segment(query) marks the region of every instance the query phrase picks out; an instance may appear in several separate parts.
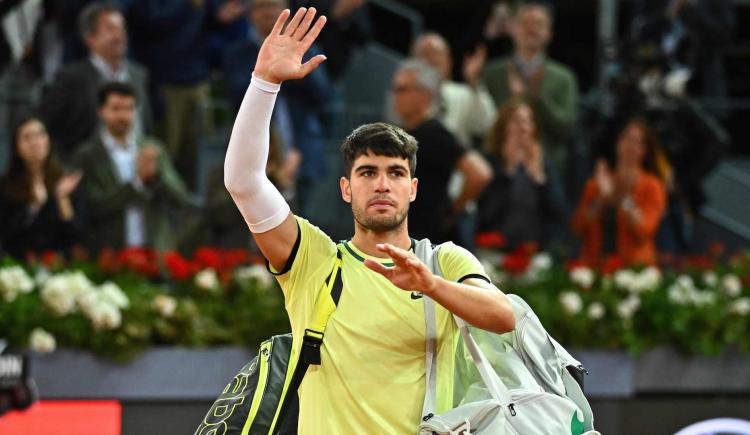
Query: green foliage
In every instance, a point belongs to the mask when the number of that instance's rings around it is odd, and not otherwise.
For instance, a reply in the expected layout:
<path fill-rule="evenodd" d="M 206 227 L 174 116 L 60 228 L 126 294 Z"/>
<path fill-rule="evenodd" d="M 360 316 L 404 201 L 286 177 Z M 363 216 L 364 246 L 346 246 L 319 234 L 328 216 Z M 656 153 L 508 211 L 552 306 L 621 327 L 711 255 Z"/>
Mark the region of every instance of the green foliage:
<path fill-rule="evenodd" d="M 4 258 L 0 262 L 0 336 L 21 347 L 32 345 L 32 332 L 39 328 L 54 336 L 57 346 L 86 349 L 118 361 L 125 361 L 150 346 L 161 345 L 191 346 L 238 345 L 254 348 L 271 335 L 288 332 L 290 328 L 280 288 L 262 266 L 234 265 L 218 270 L 198 265 L 177 279 L 171 279 L 168 272 L 142 274 L 131 268 L 107 269 L 94 262 L 79 261 L 66 265 L 58 262 L 45 266 L 40 263 L 20 265 Z M 519 264 L 530 264 L 526 270 L 511 270 L 484 262 L 489 273 L 503 291 L 520 295 L 533 307 L 545 326 L 561 343 L 574 348 L 597 348 L 628 351 L 636 354 L 654 346 L 671 345 L 691 354 L 716 355 L 730 347 L 745 351 L 750 350 L 750 254 L 737 255 L 729 262 L 702 268 L 677 268 L 661 272 L 654 268 L 620 269 L 603 276 L 579 265 L 570 270 L 537 255 Z M 127 302 L 115 309 L 116 298 L 106 298 L 105 283 L 112 283 L 126 296 Z M 64 299 L 69 296 L 76 302 L 66 309 Z M 110 304 L 109 311 L 102 309 L 102 304 Z M 52 295 L 56 284 L 57 300 Z"/>

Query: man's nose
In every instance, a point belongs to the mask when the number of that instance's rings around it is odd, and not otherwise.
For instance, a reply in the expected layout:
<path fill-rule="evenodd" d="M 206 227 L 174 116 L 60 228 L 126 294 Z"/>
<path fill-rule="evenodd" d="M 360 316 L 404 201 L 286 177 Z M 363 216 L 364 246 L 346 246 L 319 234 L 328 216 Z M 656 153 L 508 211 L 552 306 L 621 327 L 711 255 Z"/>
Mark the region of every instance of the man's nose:
<path fill-rule="evenodd" d="M 375 188 L 377 192 L 386 192 L 390 191 L 389 181 L 387 175 L 385 174 L 381 174 L 383 175 L 378 176 L 376 181 Z"/>

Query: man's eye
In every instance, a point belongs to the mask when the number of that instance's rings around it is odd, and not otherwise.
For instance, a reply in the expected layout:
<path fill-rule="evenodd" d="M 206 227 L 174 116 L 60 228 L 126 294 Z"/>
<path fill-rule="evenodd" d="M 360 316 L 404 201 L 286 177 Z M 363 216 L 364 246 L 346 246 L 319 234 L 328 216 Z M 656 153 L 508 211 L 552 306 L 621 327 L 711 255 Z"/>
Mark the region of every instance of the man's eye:
<path fill-rule="evenodd" d="M 372 171 L 364 171 L 363 173 L 362 171 L 362 176 L 367 177 L 369 177 L 373 175 L 375 173 Z"/>
<path fill-rule="evenodd" d="M 399 171 L 392 171 L 391 174 L 391 176 L 396 177 L 401 177 L 403 176 L 403 172 Z"/>

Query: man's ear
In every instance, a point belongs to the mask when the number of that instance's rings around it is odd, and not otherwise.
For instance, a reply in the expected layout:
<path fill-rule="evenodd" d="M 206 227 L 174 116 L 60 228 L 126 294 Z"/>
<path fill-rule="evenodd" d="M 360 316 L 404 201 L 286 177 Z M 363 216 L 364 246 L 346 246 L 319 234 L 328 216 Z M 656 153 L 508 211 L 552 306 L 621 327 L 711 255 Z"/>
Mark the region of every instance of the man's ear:
<path fill-rule="evenodd" d="M 410 202 L 412 202 L 416 199 L 417 195 L 418 179 L 416 178 L 412 178 L 411 183 Z"/>
<path fill-rule="evenodd" d="M 351 187 L 350 182 L 347 178 L 342 176 L 340 179 L 340 186 L 342 198 L 345 202 L 350 203 L 351 203 Z"/>

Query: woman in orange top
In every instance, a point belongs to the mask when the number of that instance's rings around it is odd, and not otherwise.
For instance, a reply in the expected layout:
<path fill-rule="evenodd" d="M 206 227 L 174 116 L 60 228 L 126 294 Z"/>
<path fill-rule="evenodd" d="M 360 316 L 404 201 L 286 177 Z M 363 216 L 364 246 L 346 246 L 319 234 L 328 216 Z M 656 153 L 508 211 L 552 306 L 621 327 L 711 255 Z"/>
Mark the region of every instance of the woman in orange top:
<path fill-rule="evenodd" d="M 644 120 L 635 117 L 627 123 L 618 138 L 616 150 L 616 165 L 613 171 L 605 160 L 598 160 L 594 176 L 588 180 L 573 218 L 572 227 L 574 232 L 583 239 L 582 261 L 592 267 L 599 267 L 607 255 L 615 254 L 626 264 L 654 264 L 657 259 L 655 244 L 655 237 L 666 206 L 665 186 L 657 176 L 654 157 L 658 144 L 653 133 Z"/>

